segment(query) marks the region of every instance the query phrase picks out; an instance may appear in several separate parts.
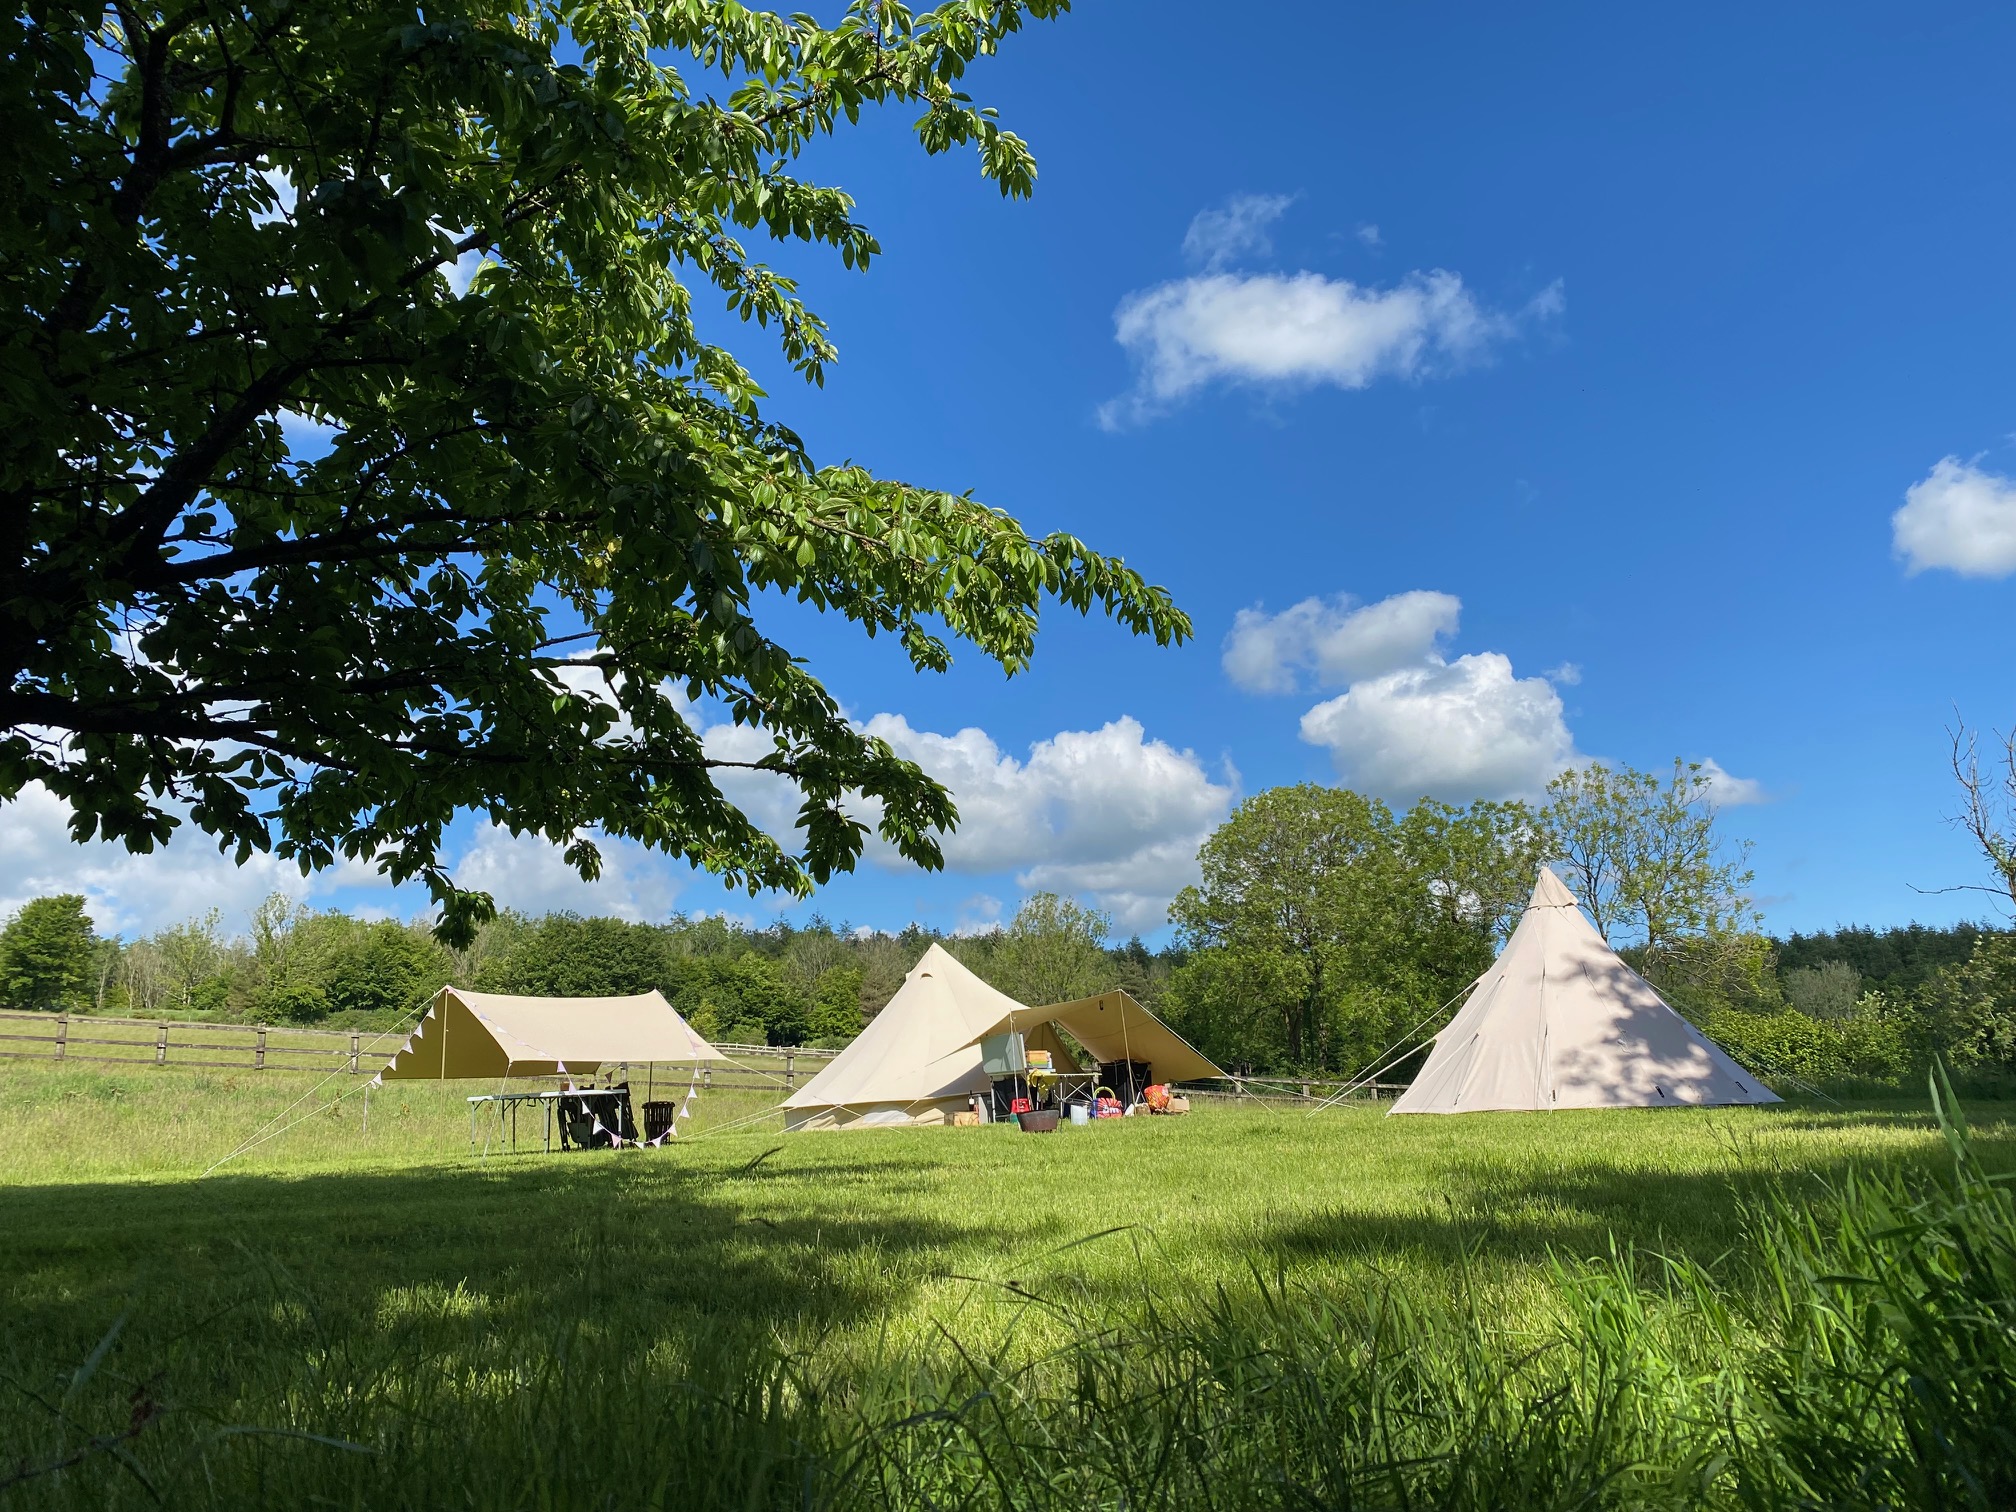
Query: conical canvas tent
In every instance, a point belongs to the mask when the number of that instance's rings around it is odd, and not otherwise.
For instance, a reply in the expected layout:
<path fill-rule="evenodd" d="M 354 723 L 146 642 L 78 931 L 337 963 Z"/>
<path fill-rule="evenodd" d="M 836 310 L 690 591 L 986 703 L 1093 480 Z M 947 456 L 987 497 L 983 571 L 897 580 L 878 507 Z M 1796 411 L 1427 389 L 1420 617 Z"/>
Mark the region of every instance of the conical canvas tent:
<path fill-rule="evenodd" d="M 1058 1070 L 1078 1071 L 1077 1061 L 1055 1030 L 1062 1027 L 1099 1061 L 1130 1059 L 1149 1062 L 1162 1081 L 1223 1074 L 1146 1009 L 1122 992 L 1033 1010 L 987 984 L 936 943 L 930 947 L 887 1006 L 827 1068 L 783 1103 L 788 1130 L 937 1124 L 966 1109 L 971 1096 L 987 1093 L 992 1080 L 983 1066 L 982 1041 L 1010 1030 L 1022 1033 L 1025 1049 L 1048 1050 Z"/>
<path fill-rule="evenodd" d="M 1085 999 L 1033 1009 L 1019 1006 L 976 1036 L 975 1043 L 1012 1030 L 1029 1037 L 1042 1027 L 1062 1028 L 1100 1064 L 1125 1060 L 1148 1063 L 1155 1081 L 1170 1082 L 1222 1076 L 1226 1074 L 1128 993 L 1117 990 Z"/>
<path fill-rule="evenodd" d="M 1521 922 L 1491 968 L 1477 982 L 1463 1008 L 1440 1034 L 1420 1074 L 1390 1110 L 1393 1114 L 1774 1103 L 1781 1100 L 1671 1008 L 1649 984 L 1622 961 L 1581 912 L 1572 893 L 1551 870 L 1543 869 Z"/>
<path fill-rule="evenodd" d="M 658 991 L 617 997 L 544 998 L 482 993 L 446 987 L 438 993 L 423 1019 L 379 1076 L 381 1080 L 483 1078 L 556 1075 L 562 1070 L 590 1075 L 608 1063 L 699 1063 L 724 1061 L 728 1058 L 696 1033 Z"/>
<path fill-rule="evenodd" d="M 886 1006 L 826 1068 L 784 1102 L 787 1130 L 939 1123 L 967 1107 L 969 1097 L 990 1087 L 978 1041 L 981 1031 L 1010 1012 L 1026 1012 L 1019 1003 L 985 982 L 934 942 Z"/>

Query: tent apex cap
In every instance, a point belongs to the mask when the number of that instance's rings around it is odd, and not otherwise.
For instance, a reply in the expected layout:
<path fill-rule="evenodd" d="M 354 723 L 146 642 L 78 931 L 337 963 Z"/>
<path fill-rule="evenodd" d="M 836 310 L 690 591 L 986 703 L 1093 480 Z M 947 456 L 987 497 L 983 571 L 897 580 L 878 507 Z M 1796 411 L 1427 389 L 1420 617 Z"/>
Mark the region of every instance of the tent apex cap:
<path fill-rule="evenodd" d="M 1551 867 L 1542 866 L 1536 879 L 1536 884 L 1527 908 L 1575 908 L 1579 906 L 1577 898 Z"/>

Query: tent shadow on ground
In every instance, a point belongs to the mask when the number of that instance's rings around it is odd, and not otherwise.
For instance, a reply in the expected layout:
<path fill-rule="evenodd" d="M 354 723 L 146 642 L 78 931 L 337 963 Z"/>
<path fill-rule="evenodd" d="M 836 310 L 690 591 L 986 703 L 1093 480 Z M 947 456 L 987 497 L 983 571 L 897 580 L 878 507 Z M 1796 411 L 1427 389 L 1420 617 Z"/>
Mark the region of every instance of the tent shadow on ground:
<path fill-rule="evenodd" d="M 389 1295 L 464 1295 L 499 1322 L 565 1315 L 617 1301 L 615 1312 L 649 1322 L 661 1338 L 762 1331 L 784 1317 L 817 1330 L 844 1326 L 888 1308 L 939 1250 L 972 1237 L 959 1225 L 906 1216 L 793 1215 L 754 1200 L 775 1174 L 759 1164 L 747 1170 L 642 1169 L 592 1156 L 478 1168 L 420 1167 L 391 1172 L 217 1177 L 192 1183 L 106 1182 L 14 1190 L 0 1252 L 10 1328 L 45 1337 L 100 1329 L 129 1304 L 139 1314 L 167 1289 L 185 1310 L 189 1293 L 213 1292 L 218 1308 L 249 1305 L 257 1312 L 290 1302 L 349 1319 L 382 1317 Z M 822 1167 L 821 1181 L 888 1180 L 886 1167 Z"/>
<path fill-rule="evenodd" d="M 1483 1258 L 1536 1262 L 1606 1255 L 1612 1243 L 1712 1263 L 1741 1242 L 1747 1210 L 1779 1193 L 1797 1202 L 1821 1198 L 1850 1174 L 1899 1174 L 1926 1181 L 1952 1172 L 1952 1155 L 1940 1144 L 1885 1152 L 1845 1151 L 1815 1160 L 1809 1152 L 1794 1160 L 1760 1159 L 1753 1142 L 1759 1128 L 1730 1134 L 1737 1143 L 1726 1166 L 1688 1171 L 1656 1169 L 1641 1156 L 1610 1161 L 1579 1152 L 1571 1162 L 1550 1170 L 1477 1159 L 1438 1161 L 1429 1184 L 1440 1202 L 1416 1214 L 1358 1211 L 1346 1207 L 1269 1226 L 1260 1237 L 1272 1255 L 1288 1263 L 1337 1258 L 1459 1261 L 1467 1250 Z M 1882 1111 L 1805 1114 L 1789 1110 L 1749 1115 L 1768 1119 L 1770 1129 L 1938 1128 L 1930 1114 Z M 2000 1125 L 1974 1132 L 1974 1152 L 1990 1171 L 2016 1170 L 2016 1130 Z M 1551 1115 L 1509 1113 L 1472 1116 L 1524 1120 Z M 1669 1116 L 1661 1110 L 1617 1115 L 1634 1119 Z"/>

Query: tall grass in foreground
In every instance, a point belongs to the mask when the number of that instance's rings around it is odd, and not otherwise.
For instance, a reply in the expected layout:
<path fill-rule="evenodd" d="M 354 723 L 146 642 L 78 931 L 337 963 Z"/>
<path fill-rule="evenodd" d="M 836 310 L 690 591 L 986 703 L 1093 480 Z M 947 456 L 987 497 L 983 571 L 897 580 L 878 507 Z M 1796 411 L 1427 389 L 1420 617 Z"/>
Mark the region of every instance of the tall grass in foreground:
<path fill-rule="evenodd" d="M 1978 1166 L 1957 1113 L 1946 1116 L 1952 1168 L 1933 1183 L 1897 1176 L 1847 1178 L 1819 1202 L 1766 1201 L 1750 1211 L 1745 1246 L 1717 1266 L 1620 1250 L 1603 1263 L 1556 1267 L 1556 1321 L 1521 1332 L 1502 1327 L 1485 1300 L 1420 1301 L 1398 1284 L 1341 1297 L 1254 1276 L 1236 1287 L 1163 1291 L 1076 1312 L 1028 1294 L 1020 1330 L 1055 1342 L 1004 1366 L 947 1333 L 934 1345 L 805 1358 L 731 1332 L 677 1350 L 612 1336 L 588 1286 L 566 1315 L 505 1329 L 469 1294 L 435 1290 L 382 1300 L 376 1317 L 330 1316 L 276 1271 L 262 1297 L 261 1331 L 202 1325 L 126 1348 L 114 1334 L 86 1360 L 8 1359 L 0 1503 L 27 1508 L 339 1506 L 353 1508 L 1004 1508 L 2005 1507 L 2016 1505 L 2016 1216 L 2007 1187 Z"/>

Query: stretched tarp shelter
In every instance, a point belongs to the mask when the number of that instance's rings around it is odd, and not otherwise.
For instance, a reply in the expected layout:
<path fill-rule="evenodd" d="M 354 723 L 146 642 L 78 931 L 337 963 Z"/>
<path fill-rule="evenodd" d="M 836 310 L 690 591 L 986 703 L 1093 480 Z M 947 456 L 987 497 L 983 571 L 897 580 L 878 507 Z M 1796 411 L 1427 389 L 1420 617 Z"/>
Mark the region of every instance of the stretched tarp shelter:
<path fill-rule="evenodd" d="M 978 1033 L 973 1044 L 1009 1032 L 1022 1033 L 1027 1043 L 1041 1049 L 1043 1041 L 1035 1037 L 1043 1028 L 1063 1029 L 1100 1065 L 1124 1061 L 1148 1063 L 1154 1081 L 1165 1083 L 1226 1075 L 1153 1013 L 1123 991 L 1115 990 L 1092 997 L 1033 1009 L 1017 1006 Z"/>
<path fill-rule="evenodd" d="M 1621 960 L 1580 910 L 1574 895 L 1551 870 L 1543 868 L 1521 922 L 1491 968 L 1477 981 L 1463 1007 L 1439 1035 L 1421 1072 L 1390 1110 L 1392 1114 L 1776 1103 L 1780 1099 L 1669 1006 L 1655 989 Z"/>
<path fill-rule="evenodd" d="M 528 1077 L 570 1073 L 593 1074 L 605 1063 L 698 1063 L 727 1061 L 727 1057 L 696 1033 L 658 991 L 615 997 L 526 997 L 444 988 L 437 994 L 424 1017 L 379 1076 L 381 1080 Z"/>
<path fill-rule="evenodd" d="M 941 1124 L 991 1086 L 978 1041 L 988 1027 L 1005 1016 L 1030 1011 L 987 983 L 934 942 L 887 1005 L 827 1067 L 783 1102 L 787 1130 Z M 1053 1034 L 1032 1041 L 1039 1048 L 1050 1048 L 1067 1067 L 1072 1063 Z"/>

